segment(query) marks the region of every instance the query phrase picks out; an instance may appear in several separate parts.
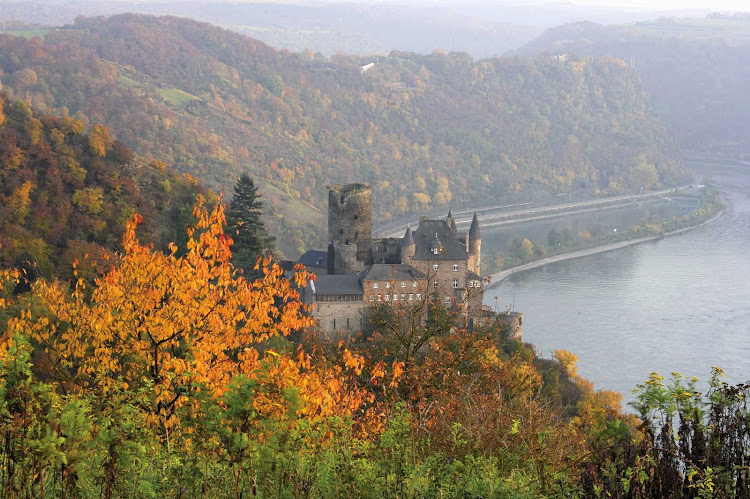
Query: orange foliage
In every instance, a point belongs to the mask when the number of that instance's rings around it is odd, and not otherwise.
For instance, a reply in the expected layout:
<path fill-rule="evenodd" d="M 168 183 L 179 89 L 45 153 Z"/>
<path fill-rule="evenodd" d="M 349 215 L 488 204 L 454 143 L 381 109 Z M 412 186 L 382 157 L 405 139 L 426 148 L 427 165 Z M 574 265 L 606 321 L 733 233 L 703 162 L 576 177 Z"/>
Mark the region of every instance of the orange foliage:
<path fill-rule="evenodd" d="M 264 277 L 253 282 L 246 281 L 230 264 L 232 240 L 223 233 L 224 211 L 221 203 L 209 214 L 199 201 L 195 209 L 197 224 L 188 231 L 189 239 L 186 255 L 177 257 L 177 248 L 173 243 L 167 255 L 140 244 L 134 232 L 142 217 L 135 215 L 128 224 L 123 239 L 124 252 L 110 270 L 98 281 L 90 299 L 86 298 L 84 279 L 79 279 L 71 295 L 62 284 L 39 282 L 34 287 L 35 296 L 46 306 L 47 315 L 33 319 L 30 311 L 10 323 L 9 331 L 30 334 L 44 349 L 54 370 L 53 375 L 70 390 L 91 392 L 104 398 L 118 397 L 138 388 L 151 390 L 151 415 L 169 418 L 193 391 L 208 389 L 216 398 L 222 394 L 235 374 L 252 375 L 259 365 L 259 354 L 252 346 L 273 336 L 284 335 L 310 324 L 293 284 L 285 278 L 282 269 L 268 258 L 259 262 Z M 281 358 L 272 366 L 270 377 L 297 378 L 302 384 L 306 382 L 300 366 L 292 359 Z M 297 285 L 305 282 L 304 272 L 297 272 Z"/>

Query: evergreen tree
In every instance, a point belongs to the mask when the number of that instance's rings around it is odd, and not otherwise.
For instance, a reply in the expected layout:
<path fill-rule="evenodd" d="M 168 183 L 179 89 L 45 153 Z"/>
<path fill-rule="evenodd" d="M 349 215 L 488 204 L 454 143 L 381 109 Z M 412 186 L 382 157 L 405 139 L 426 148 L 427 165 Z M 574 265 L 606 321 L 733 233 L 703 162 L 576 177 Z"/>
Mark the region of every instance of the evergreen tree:
<path fill-rule="evenodd" d="M 262 202 L 254 182 L 247 173 L 242 173 L 234 187 L 234 196 L 226 213 L 228 233 L 234 239 L 233 252 L 233 262 L 236 267 L 243 269 L 246 275 L 251 274 L 259 255 L 271 253 L 276 239 L 268 235 L 262 217 Z"/>

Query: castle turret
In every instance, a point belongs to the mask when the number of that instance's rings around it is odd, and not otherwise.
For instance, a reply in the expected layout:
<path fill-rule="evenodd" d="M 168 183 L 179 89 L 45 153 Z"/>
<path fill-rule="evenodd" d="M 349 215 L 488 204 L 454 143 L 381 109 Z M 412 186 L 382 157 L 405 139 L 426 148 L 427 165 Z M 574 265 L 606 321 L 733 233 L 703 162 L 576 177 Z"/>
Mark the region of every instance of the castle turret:
<path fill-rule="evenodd" d="M 408 226 L 404 235 L 401 241 L 400 258 L 402 264 L 411 264 L 411 258 L 415 255 L 416 247 L 415 243 L 410 226 Z"/>
<path fill-rule="evenodd" d="M 457 235 L 457 228 L 455 220 L 452 213 L 452 206 L 451 204 L 446 220 L 451 230 L 454 235 Z"/>
<path fill-rule="evenodd" d="M 356 246 L 355 259 L 363 265 L 370 260 L 372 247 L 371 206 L 371 188 L 368 184 L 355 183 L 353 184 L 338 184 L 329 188 L 328 216 L 328 243 L 329 247 L 328 272 L 332 274 L 341 273 L 347 268 L 354 268 L 360 266 L 355 262 L 347 262 L 343 268 L 334 263 L 341 258 L 342 254 L 336 255 L 340 258 L 334 258 L 334 243 L 347 246 L 351 245 Z M 352 251 L 347 251 L 348 258 L 352 255 Z"/>
<path fill-rule="evenodd" d="M 469 258 L 468 265 L 469 270 L 474 272 L 480 276 L 481 244 L 481 236 L 477 214 L 475 211 L 469 231 L 469 243 L 468 254 Z"/>

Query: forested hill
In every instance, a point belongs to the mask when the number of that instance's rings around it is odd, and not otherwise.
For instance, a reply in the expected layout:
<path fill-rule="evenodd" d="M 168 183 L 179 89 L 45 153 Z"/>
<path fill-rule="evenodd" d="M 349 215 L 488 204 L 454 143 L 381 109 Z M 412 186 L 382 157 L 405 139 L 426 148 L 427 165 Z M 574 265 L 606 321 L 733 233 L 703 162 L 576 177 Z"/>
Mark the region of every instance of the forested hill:
<path fill-rule="evenodd" d="M 143 241 L 164 249 L 170 241 L 180 242 L 185 239 L 185 224 L 193 222 L 192 209 L 198 193 L 208 194 L 193 180 L 178 176 L 157 163 L 144 165 L 135 160 L 132 152 L 119 142 L 112 142 L 106 126 L 96 125 L 86 134 L 82 121 L 67 117 L 59 118 L 37 114 L 21 101 L 10 102 L 5 94 L 0 94 L 0 248 L 0 268 L 24 268 L 31 277 L 72 277 L 74 261 L 79 260 L 79 276 L 91 278 L 109 266 L 107 255 L 119 249 L 126 222 L 137 212 L 143 217 L 141 236 Z"/>
<path fill-rule="evenodd" d="M 570 58 L 564 62 L 550 57 L 475 60 L 463 53 L 420 55 L 392 52 L 389 57 L 322 56 L 277 51 L 257 41 L 209 25 L 178 18 L 122 15 L 109 18 L 79 19 L 74 25 L 49 32 L 44 40 L 0 36 L 0 76 L 7 92 L 48 113 L 69 113 L 89 125 L 105 122 L 114 136 L 146 160 L 159 159 L 229 193 L 239 172 L 250 172 L 268 204 L 269 224 L 285 254 L 292 256 L 306 247 L 320 246 L 325 232 L 324 210 L 325 186 L 336 182 L 363 181 L 371 182 L 376 221 L 408 213 L 447 209 L 449 203 L 511 202 L 549 196 L 575 189 L 613 193 L 676 184 L 686 176 L 669 135 L 650 110 L 637 74 L 617 59 Z"/>
<path fill-rule="evenodd" d="M 654 110 L 673 132 L 680 146 L 693 151 L 728 154 L 740 158 L 750 157 L 750 129 L 747 118 L 750 113 L 750 98 L 747 92 L 747 83 L 750 79 L 750 15 L 737 13 L 731 16 L 714 14 L 702 19 L 665 19 L 620 26 L 604 26 L 592 23 L 575 23 L 551 29 L 516 53 L 526 56 L 535 56 L 541 53 L 575 53 L 595 57 L 610 55 L 632 62 L 642 78 Z"/>

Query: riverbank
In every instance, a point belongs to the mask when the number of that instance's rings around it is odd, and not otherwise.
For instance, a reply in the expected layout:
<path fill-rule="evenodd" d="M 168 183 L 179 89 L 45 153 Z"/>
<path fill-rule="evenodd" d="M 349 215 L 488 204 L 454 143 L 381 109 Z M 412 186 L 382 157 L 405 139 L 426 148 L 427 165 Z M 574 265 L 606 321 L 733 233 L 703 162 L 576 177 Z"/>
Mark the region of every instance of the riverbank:
<path fill-rule="evenodd" d="M 501 282 L 509 276 L 515 273 L 543 266 L 551 263 L 593 255 L 599 253 L 610 251 L 637 244 L 669 237 L 686 232 L 713 222 L 718 219 L 724 214 L 724 210 L 720 210 L 716 215 L 701 223 L 693 226 L 684 228 L 664 234 L 616 242 L 573 251 L 556 255 L 531 262 L 495 273 L 488 276 L 491 284 L 496 284 Z"/>

